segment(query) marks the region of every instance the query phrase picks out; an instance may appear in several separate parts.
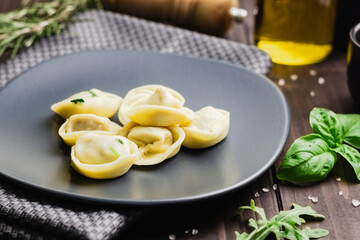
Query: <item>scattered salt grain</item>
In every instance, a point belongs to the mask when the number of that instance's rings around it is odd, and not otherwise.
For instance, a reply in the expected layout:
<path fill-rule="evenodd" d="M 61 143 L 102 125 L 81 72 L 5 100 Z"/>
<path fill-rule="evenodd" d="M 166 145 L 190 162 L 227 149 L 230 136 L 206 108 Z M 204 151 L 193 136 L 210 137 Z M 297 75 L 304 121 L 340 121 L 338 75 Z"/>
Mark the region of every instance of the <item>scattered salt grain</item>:
<path fill-rule="evenodd" d="M 260 197 L 260 195 L 257 191 L 254 195 L 255 199 L 256 198 Z"/>
<path fill-rule="evenodd" d="M 318 197 L 310 196 L 308 196 L 308 199 L 312 201 L 313 203 L 317 203 L 318 201 Z"/>
<path fill-rule="evenodd" d="M 192 233 L 191 231 L 192 235 L 197 235 L 198 233 L 198 229 L 192 229 Z"/>
<path fill-rule="evenodd" d="M 276 191 L 278 187 L 278 185 L 276 184 L 273 185 L 273 190 Z"/>
<path fill-rule="evenodd" d="M 352 200 L 352 204 L 355 208 L 356 207 L 360 206 L 360 201 L 356 199 L 354 199 Z"/>
<path fill-rule="evenodd" d="M 325 78 L 321 77 L 319 77 L 318 80 L 318 84 L 323 85 L 325 82 Z"/>
<path fill-rule="evenodd" d="M 269 190 L 268 188 L 262 188 L 262 191 L 266 193 L 270 191 Z"/>
<path fill-rule="evenodd" d="M 338 177 L 337 176 L 336 181 L 340 182 L 342 180 L 340 179 L 342 178 Z"/>
<path fill-rule="evenodd" d="M 317 75 L 317 71 L 312 69 L 312 70 L 309 71 L 309 74 L 312 76 L 316 76 Z"/>
<path fill-rule="evenodd" d="M 293 74 L 291 75 L 290 76 L 290 80 L 294 81 L 298 80 L 298 75 L 294 74 Z"/>
<path fill-rule="evenodd" d="M 176 235 L 172 234 L 169 235 L 169 240 L 175 240 L 176 239 Z"/>
<path fill-rule="evenodd" d="M 315 92 L 314 91 L 310 91 L 310 96 L 313 97 L 315 96 Z"/>
<path fill-rule="evenodd" d="M 285 80 L 282 78 L 278 80 L 278 85 L 281 86 L 285 85 Z"/>
<path fill-rule="evenodd" d="M 255 17 L 258 13 L 258 8 L 254 8 L 253 10 L 253 14 Z"/>
<path fill-rule="evenodd" d="M 341 191 L 339 191 L 338 195 L 341 196 L 343 195 L 343 192 Z"/>
<path fill-rule="evenodd" d="M 185 230 L 185 234 L 189 234 L 190 232 L 190 230 Z"/>
<path fill-rule="evenodd" d="M 314 203 L 317 203 L 318 201 L 318 197 L 314 197 L 310 200 Z"/>

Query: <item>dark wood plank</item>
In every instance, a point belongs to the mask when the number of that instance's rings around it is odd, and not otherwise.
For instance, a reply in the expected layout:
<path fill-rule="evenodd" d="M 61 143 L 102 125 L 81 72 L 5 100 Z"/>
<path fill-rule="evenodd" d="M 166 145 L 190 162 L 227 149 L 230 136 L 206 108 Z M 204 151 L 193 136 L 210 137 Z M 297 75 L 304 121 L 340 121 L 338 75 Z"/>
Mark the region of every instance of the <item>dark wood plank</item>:
<path fill-rule="evenodd" d="M 1 0 L 0 5 L 0 13 L 6 12 L 19 8 L 20 4 L 20 1 L 22 0 Z"/>
<path fill-rule="evenodd" d="M 251 199 L 255 200 L 257 206 L 265 208 L 268 216 L 272 216 L 278 212 L 277 195 L 277 190 L 273 190 L 273 178 L 271 172 L 267 171 L 263 176 L 254 183 L 240 190 L 218 197 L 198 202 L 180 205 L 168 206 L 161 206 L 153 210 L 153 212 L 140 222 L 136 224 L 121 236 L 121 239 L 132 240 L 136 240 L 169 239 L 170 234 L 176 236 L 176 240 L 194 239 L 219 240 L 231 240 L 235 239 L 235 231 L 242 232 L 246 231 L 249 232 L 248 222 L 249 218 L 258 218 L 250 211 L 246 211 L 241 216 L 237 212 L 238 208 L 243 205 L 249 205 Z M 263 188 L 269 188 L 269 192 L 262 191 Z M 195 234 L 191 234 L 194 229 L 198 232 Z M 257 191 L 261 196 L 255 197 Z"/>

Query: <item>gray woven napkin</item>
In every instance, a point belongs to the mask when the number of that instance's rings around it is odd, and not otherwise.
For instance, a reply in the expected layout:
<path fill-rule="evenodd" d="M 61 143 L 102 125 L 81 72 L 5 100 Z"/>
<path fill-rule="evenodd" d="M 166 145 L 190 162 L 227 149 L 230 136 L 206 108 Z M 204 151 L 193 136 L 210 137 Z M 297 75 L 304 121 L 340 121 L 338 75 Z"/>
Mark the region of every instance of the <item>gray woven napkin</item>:
<path fill-rule="evenodd" d="M 0 89 L 4 87 L 20 73 L 44 61 L 53 57 L 82 51 L 98 49 L 118 49 L 148 51 L 164 53 L 172 53 L 221 61 L 239 65 L 261 74 L 267 74 L 272 66 L 269 56 L 255 47 L 170 26 L 115 13 L 97 10 L 92 10 L 76 15 L 76 21 L 60 34 L 41 40 L 28 49 L 22 51 L 14 58 L 0 65 Z M 46 196 L 39 192 L 34 192 L 0 179 L 0 238 L 11 239 L 54 239 L 58 237 L 62 239 L 112 239 L 143 215 L 146 211 L 145 207 L 121 208 L 85 205 Z"/>

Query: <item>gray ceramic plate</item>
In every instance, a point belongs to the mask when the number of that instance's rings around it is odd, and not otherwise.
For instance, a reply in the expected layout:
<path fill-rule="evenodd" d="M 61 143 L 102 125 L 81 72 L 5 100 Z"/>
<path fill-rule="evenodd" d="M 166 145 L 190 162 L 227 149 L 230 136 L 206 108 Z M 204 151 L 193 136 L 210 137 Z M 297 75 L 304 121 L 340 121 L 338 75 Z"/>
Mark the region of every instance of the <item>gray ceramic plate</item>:
<path fill-rule="evenodd" d="M 165 54 L 119 51 L 93 51 L 59 57 L 38 65 L 18 77 L 0 92 L 0 160 L 1 175 L 32 187 L 63 196 L 97 202 L 121 204 L 159 204 L 185 202 L 207 198 L 240 188 L 253 181 L 272 165 L 280 153 L 288 135 L 290 115 L 287 103 L 281 91 L 268 79 L 240 67 L 217 62 Z M 147 84 L 161 84 L 177 90 L 185 97 L 187 107 L 196 110 L 208 105 L 228 110 L 231 115 L 230 131 L 226 139 L 213 147 L 202 150 L 191 150 L 182 148 L 176 156 L 156 166 L 144 167 L 134 167 L 127 173 L 119 178 L 108 180 L 95 180 L 81 176 L 70 167 L 69 149 L 57 135 L 57 128 L 64 121 L 50 110 L 51 105 L 77 92 L 96 88 L 124 96 L 130 89 Z"/>

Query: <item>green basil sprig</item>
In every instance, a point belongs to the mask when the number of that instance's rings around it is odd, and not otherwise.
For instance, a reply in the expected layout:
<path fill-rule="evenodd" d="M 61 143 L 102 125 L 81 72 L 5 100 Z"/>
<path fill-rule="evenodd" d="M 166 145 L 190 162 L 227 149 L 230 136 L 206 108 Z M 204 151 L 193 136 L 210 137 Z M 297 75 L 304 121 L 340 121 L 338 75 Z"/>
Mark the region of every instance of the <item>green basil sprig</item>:
<path fill-rule="evenodd" d="M 314 132 L 301 137 L 294 141 L 285 156 L 284 160 L 277 173 L 277 179 L 284 180 L 295 183 L 302 183 L 319 181 L 325 178 L 333 168 L 337 160 L 337 153 L 350 163 L 358 179 L 360 180 L 360 154 L 356 148 L 360 149 L 360 114 L 336 114 L 330 110 L 323 108 L 314 108 L 310 114 L 310 124 Z"/>

